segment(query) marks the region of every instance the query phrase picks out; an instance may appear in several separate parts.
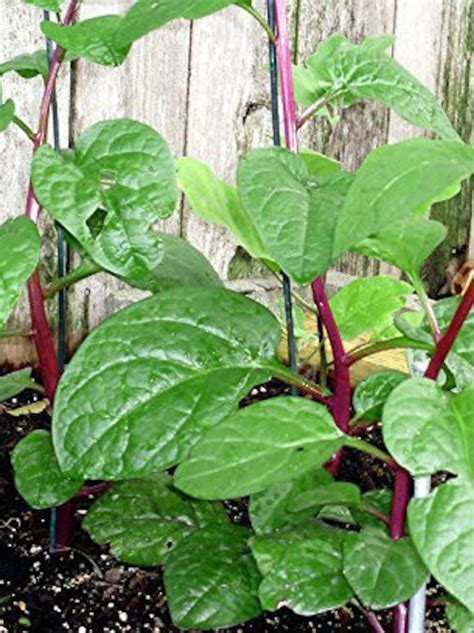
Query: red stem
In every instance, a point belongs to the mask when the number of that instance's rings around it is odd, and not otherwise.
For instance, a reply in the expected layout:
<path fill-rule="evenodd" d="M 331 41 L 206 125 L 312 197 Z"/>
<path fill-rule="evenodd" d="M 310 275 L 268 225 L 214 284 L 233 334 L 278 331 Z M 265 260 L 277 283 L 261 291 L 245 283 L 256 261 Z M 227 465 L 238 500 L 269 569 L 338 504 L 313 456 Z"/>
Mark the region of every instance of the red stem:
<path fill-rule="evenodd" d="M 33 332 L 33 338 L 37 352 L 39 365 L 46 396 L 52 405 L 60 376 L 53 336 L 49 324 L 45 304 L 43 291 L 38 270 L 37 269 L 28 282 L 28 294 Z M 63 50 L 57 45 L 52 58 L 43 96 L 41 103 L 38 128 L 33 145 L 33 153 L 47 140 L 49 112 L 57 78 L 63 57 Z M 73 504 L 64 504 L 58 508 L 57 521 L 57 546 L 62 547 L 68 546 L 72 538 L 73 518 Z M 25 215 L 34 222 L 38 223 L 40 212 L 40 207 L 34 195 L 32 184 L 30 179 L 26 202 Z M 63 24 L 67 25 L 73 21 L 79 0 L 71 0 Z"/>
<path fill-rule="evenodd" d="M 474 282 L 471 282 L 460 303 L 446 332 L 438 341 L 433 355 L 425 373 L 427 379 L 436 380 L 457 336 L 474 303 Z M 410 499 L 410 476 L 403 468 L 399 467 L 396 472 L 390 522 L 390 533 L 393 539 L 403 538 L 408 504 Z M 408 621 L 408 609 L 404 603 L 394 608 L 393 613 L 393 633 L 405 633 Z"/>

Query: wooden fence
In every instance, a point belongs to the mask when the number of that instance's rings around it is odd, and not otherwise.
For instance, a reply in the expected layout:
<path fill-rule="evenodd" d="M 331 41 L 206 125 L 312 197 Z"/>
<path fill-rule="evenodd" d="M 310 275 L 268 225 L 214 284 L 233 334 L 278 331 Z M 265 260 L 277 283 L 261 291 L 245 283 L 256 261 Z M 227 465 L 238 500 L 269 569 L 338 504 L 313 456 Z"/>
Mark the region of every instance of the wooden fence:
<path fill-rule="evenodd" d="M 270 114 L 266 41 L 258 25 L 242 10 L 233 7 L 194 23 L 179 21 L 137 42 L 123 67 L 107 68 L 81 61 L 62 71 L 58 88 L 62 144 L 67 147 L 83 129 L 102 119 L 130 117 L 150 124 L 166 138 L 176 155 L 190 155 L 209 163 L 219 176 L 233 182 L 238 157 L 249 148 L 270 144 Z M 472 141 L 472 108 L 474 29 L 474 4 L 472 0 L 293 0 L 290 4 L 294 50 L 297 61 L 305 59 L 327 36 L 339 32 L 357 41 L 371 35 L 394 32 L 396 39 L 392 54 L 437 95 L 463 138 Z M 333 130 L 319 121 L 310 123 L 302 136 L 302 144 L 334 156 L 350 169 L 356 168 L 369 151 L 380 144 L 419 135 L 419 131 L 375 104 L 362 104 L 345 113 Z M 435 215 L 449 226 L 449 235 L 425 271 L 433 291 L 442 290 L 451 274 L 473 249 L 471 225 L 472 193 L 468 185 L 454 201 L 436 206 Z M 78 284 L 69 294 L 69 339 L 74 342 L 130 296 L 117 280 L 104 274 Z M 27 140 L 13 129 L 0 136 L 0 221 L 23 212 L 31 150 Z M 249 274 L 245 264 L 235 265 L 236 246 L 225 230 L 204 224 L 183 205 L 165 225 L 166 230 L 185 237 L 209 258 L 221 276 L 228 279 L 229 268 Z M 0 0 L 0 61 L 44 46 L 39 26 L 42 12 L 17 0 Z M 20 115 L 33 124 L 36 119 L 42 83 L 39 79 L 26 81 L 9 74 L 2 83 L 4 96 L 14 98 Z M 349 274 L 397 273 L 393 268 L 354 256 L 345 256 L 336 269 Z M 132 0 L 84 0 L 81 18 L 108 13 L 124 13 Z M 0 366 L 6 358 L 17 365 L 35 356 L 26 340 L 0 342 Z M 54 234 L 49 224 L 45 223 L 46 278 L 54 273 Z M 24 300 L 11 321 L 16 326 L 29 324 Z M 263 0 L 256 0 L 255 5 L 264 12 Z"/>

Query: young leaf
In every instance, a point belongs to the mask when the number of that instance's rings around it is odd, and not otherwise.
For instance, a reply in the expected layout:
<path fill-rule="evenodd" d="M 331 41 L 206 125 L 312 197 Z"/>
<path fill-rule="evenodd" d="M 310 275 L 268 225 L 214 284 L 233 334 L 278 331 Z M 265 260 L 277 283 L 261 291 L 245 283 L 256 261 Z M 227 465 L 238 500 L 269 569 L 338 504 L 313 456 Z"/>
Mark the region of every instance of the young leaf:
<path fill-rule="evenodd" d="M 97 123 L 84 132 L 77 141 L 74 157 L 65 157 L 46 145 L 36 151 L 32 166 L 32 180 L 36 196 L 44 208 L 73 235 L 94 261 L 106 270 L 124 278 L 135 286 L 146 289 L 154 285 L 154 271 L 164 255 L 160 239 L 148 229 L 152 223 L 161 218 L 169 217 L 175 209 L 177 198 L 174 164 L 169 148 L 162 137 L 149 126 L 125 118 Z"/>
<path fill-rule="evenodd" d="M 454 396 L 444 391 L 433 381 L 422 378 L 413 378 L 399 385 L 390 395 L 383 410 L 383 430 L 384 440 L 390 452 L 399 463 L 406 468 L 415 476 L 423 476 L 445 470 L 474 481 L 474 437 L 472 421 L 472 413 L 474 406 L 474 384 L 460 394 Z"/>
<path fill-rule="evenodd" d="M 8 99 L 5 103 L 0 103 L 0 132 L 5 131 L 14 119 L 15 111 L 15 105 L 12 99 Z"/>
<path fill-rule="evenodd" d="M 319 404 L 302 398 L 292 397 L 277 397 L 246 407 L 231 415 L 205 434 L 192 451 L 190 457 L 179 466 L 175 474 L 175 485 L 187 494 L 204 499 L 226 499 L 240 497 L 261 491 L 276 484 L 293 479 L 323 464 L 343 445 L 345 436 L 339 431 L 327 409 Z"/>
<path fill-rule="evenodd" d="M 387 399 L 394 388 L 407 379 L 407 375 L 395 370 L 385 370 L 372 373 L 368 377 L 358 384 L 354 392 L 353 399 L 353 405 L 356 415 L 356 419 L 362 419 L 367 421 L 376 422 L 381 421 L 383 407 Z"/>
<path fill-rule="evenodd" d="M 32 389 L 41 390 L 41 387 L 32 381 L 31 376 L 31 368 L 26 368 L 1 376 L 0 377 L 0 403 L 17 395 L 27 389 Z"/>
<path fill-rule="evenodd" d="M 0 259 L 0 328 L 4 326 L 6 321 L 17 302 L 25 284 L 35 269 L 39 261 L 40 243 L 40 237 L 37 229 L 33 222 L 23 217 L 19 217 L 8 221 L 0 225 L 0 251 L 2 255 Z"/>
<path fill-rule="evenodd" d="M 408 510 L 408 518 L 410 530 L 414 543 L 425 563 L 435 578 L 442 585 L 473 613 L 474 611 L 474 558 L 472 545 L 474 541 L 474 523 L 472 519 L 474 512 L 474 488 L 473 483 L 456 480 L 439 486 L 427 497 L 411 500 Z"/>
<path fill-rule="evenodd" d="M 378 102 L 392 109 L 413 125 L 435 132 L 446 139 L 455 140 L 459 138 L 447 116 L 431 92 L 397 62 L 385 53 L 385 49 L 393 43 L 392 37 L 371 38 L 359 45 L 353 44 L 343 37 L 335 35 L 323 44 L 306 62 L 306 68 L 302 67 L 296 75 L 298 88 L 295 97 L 304 105 L 308 106 L 322 98 L 347 107 L 360 100 L 370 100 Z"/>
<path fill-rule="evenodd" d="M 0 76 L 12 71 L 13 71 L 23 78 L 28 79 L 38 76 L 42 76 L 43 78 L 47 78 L 49 70 L 49 66 L 47 54 L 45 49 L 41 49 L 29 54 L 21 54 L 5 62 L 0 64 Z"/>
<path fill-rule="evenodd" d="M 114 556 L 120 560 L 132 565 L 153 566 L 164 563 L 169 554 L 181 540 L 195 530 L 208 525 L 227 523 L 229 520 L 222 504 L 198 501 L 187 498 L 173 488 L 171 477 L 164 472 L 146 479 L 139 479 L 117 483 L 94 503 L 82 524 L 93 540 L 100 544 L 109 543 Z"/>
<path fill-rule="evenodd" d="M 254 561 L 247 546 L 247 541 L 252 533 L 249 529 L 235 525 L 223 525 L 196 530 L 189 536 L 180 542 L 168 557 L 164 573 L 165 588 L 172 619 L 175 625 L 181 629 L 193 629 L 204 630 L 229 627 L 244 622 L 257 616 L 262 612 L 257 593 L 260 577 Z"/>
<path fill-rule="evenodd" d="M 361 496 L 360 489 L 354 484 L 346 482 L 333 482 L 327 485 L 320 485 L 315 487 L 311 490 L 304 491 L 297 494 L 289 501 L 288 508 L 290 512 L 300 513 L 310 509 L 316 510 L 319 506 L 328 505 L 359 505 L 361 502 Z"/>
<path fill-rule="evenodd" d="M 189 201 L 195 213 L 205 220 L 225 227 L 231 232 L 240 245 L 244 247 L 253 258 L 270 259 L 253 222 L 252 215 L 247 213 L 240 203 L 236 189 L 217 178 L 205 164 L 193 158 L 183 157 L 176 162 L 179 186 Z"/>
<path fill-rule="evenodd" d="M 450 597 L 448 597 L 446 608 L 446 614 L 449 625 L 454 632 L 458 633 L 474 633 L 474 614 L 456 600 Z"/>
<path fill-rule="evenodd" d="M 405 305 L 406 297 L 414 290 L 410 285 L 402 281 L 386 276 L 358 278 L 345 286 L 335 295 L 330 299 L 330 305 L 341 334 L 345 339 L 354 339 L 366 332 L 376 333 L 381 331 L 391 324 L 393 313 Z"/>
<path fill-rule="evenodd" d="M 251 548 L 263 578 L 259 591 L 260 600 L 264 609 L 272 611 L 285 605 L 300 615 L 309 616 L 342 606 L 352 598 L 353 593 L 342 572 L 342 548 L 346 533 L 318 522 L 309 522 L 292 531 L 283 531 L 277 534 L 253 537 L 250 542 Z"/>
<path fill-rule="evenodd" d="M 419 217 L 413 217 L 390 223 L 384 227 L 374 236 L 366 239 L 351 250 L 367 256 L 376 258 L 396 266 L 411 277 L 417 276 L 425 262 L 437 246 L 445 239 L 447 232 L 446 228 L 438 222 Z"/>
<path fill-rule="evenodd" d="M 387 531 L 388 526 L 378 518 L 363 508 L 369 508 L 378 512 L 386 517 L 390 516 L 392 501 L 392 491 L 388 489 L 374 489 L 362 495 L 362 501 L 360 507 L 351 507 L 351 514 L 361 528 L 366 529 Z"/>
<path fill-rule="evenodd" d="M 429 573 L 409 537 L 398 540 L 393 540 L 382 531 L 365 530 L 359 533 L 348 534 L 345 539 L 343 553 L 343 570 L 345 576 L 363 605 L 375 609 L 385 609 L 408 600 L 428 579 Z"/>
<path fill-rule="evenodd" d="M 311 507 L 301 512 L 290 511 L 288 507 L 295 495 L 311 490 L 315 487 L 321 487 L 331 484 L 333 479 L 326 469 L 315 469 L 295 479 L 278 484 L 258 493 L 252 494 L 249 501 L 249 513 L 252 526 L 256 534 L 266 534 L 301 523 L 315 514 L 315 508 Z"/>
<path fill-rule="evenodd" d="M 297 283 L 307 283 L 325 271 L 333 261 L 334 235 L 339 213 L 353 179 L 353 175 L 342 172 L 317 179 L 312 176 L 302 158 L 282 148 L 252 150 L 241 159 L 238 172 L 238 190 L 243 209 L 252 217 L 258 232 L 271 258 Z"/>
<path fill-rule="evenodd" d="M 81 488 L 83 484 L 83 479 L 68 477 L 62 473 L 55 455 L 49 431 L 38 430 L 30 433 L 17 444 L 12 454 L 12 460 L 15 476 L 15 484 L 19 492 L 29 505 L 36 509 L 43 509 L 52 507 L 63 503 L 75 495 Z"/>
<path fill-rule="evenodd" d="M 464 180 L 474 172 L 474 148 L 459 142 L 422 139 L 413 139 L 382 147 L 371 152 L 358 171 L 338 216 L 333 254 L 334 258 L 356 245 L 366 238 L 375 235 L 392 222 L 411 217 L 420 205 L 430 203 L 449 186 Z"/>
<path fill-rule="evenodd" d="M 340 171 L 341 167 L 339 162 L 311 149 L 301 149 L 298 155 L 304 162 L 310 174 L 315 177 L 329 176 Z"/>
<path fill-rule="evenodd" d="M 226 289 L 175 288 L 126 308 L 104 322 L 90 334 L 73 358 L 61 380 L 56 397 L 53 421 L 53 434 L 56 451 L 62 468 L 69 473 L 84 473 L 87 478 L 111 480 L 143 476 L 171 466 L 183 460 L 205 430 L 217 424 L 237 408 L 239 401 L 254 386 L 271 378 L 273 358 L 280 336 L 278 323 L 271 313 L 250 299 Z"/>

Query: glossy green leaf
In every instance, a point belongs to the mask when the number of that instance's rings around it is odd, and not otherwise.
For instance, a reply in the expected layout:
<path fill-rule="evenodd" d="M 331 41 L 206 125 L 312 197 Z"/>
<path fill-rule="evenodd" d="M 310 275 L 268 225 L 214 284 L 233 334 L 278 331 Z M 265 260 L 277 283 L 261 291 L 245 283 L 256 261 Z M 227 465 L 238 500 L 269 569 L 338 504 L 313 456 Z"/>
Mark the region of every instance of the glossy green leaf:
<path fill-rule="evenodd" d="M 0 251 L 2 255 L 0 259 L 0 328 L 4 326 L 6 321 L 17 302 L 24 286 L 38 264 L 40 249 L 40 237 L 36 226 L 29 220 L 23 217 L 19 217 L 8 221 L 0 225 Z"/>
<path fill-rule="evenodd" d="M 463 392 L 454 396 L 444 391 L 433 381 L 422 378 L 413 378 L 399 385 L 390 395 L 383 410 L 383 433 L 385 444 L 390 452 L 398 462 L 416 476 L 428 475 L 444 470 L 460 475 L 474 481 L 474 426 L 472 422 L 472 412 L 474 408 L 474 384 Z"/>
<path fill-rule="evenodd" d="M 30 433 L 17 444 L 12 454 L 12 461 L 15 477 L 15 485 L 22 496 L 34 509 L 42 509 L 52 507 L 63 503 L 75 495 L 81 488 L 83 484 L 83 479 L 75 479 L 65 476 L 61 471 L 53 449 L 50 432 L 38 430 Z"/>
<path fill-rule="evenodd" d="M 338 216 L 333 257 L 337 256 L 358 244 L 366 238 L 377 234 L 386 226 L 392 222 L 412 217 L 415 210 L 421 205 L 431 202 L 449 186 L 469 177 L 474 171 L 474 148 L 459 142 L 422 139 L 413 139 L 382 147 L 371 152 L 358 171 Z"/>
<path fill-rule="evenodd" d="M 53 421 L 53 434 L 56 451 L 62 468 L 69 473 L 83 473 L 90 479 L 119 479 L 143 476 L 179 463 L 206 430 L 217 424 L 237 408 L 240 399 L 246 395 L 252 386 L 268 380 L 272 374 L 271 365 L 280 335 L 278 323 L 271 313 L 254 301 L 228 290 L 184 287 L 170 290 L 126 308 L 104 322 L 90 334 L 74 356 L 60 382 L 56 397 Z"/>
<path fill-rule="evenodd" d="M 360 507 L 351 507 L 351 514 L 361 528 L 374 530 L 388 531 L 388 526 L 382 521 L 366 510 L 369 509 L 374 510 L 388 518 L 390 516 L 392 500 L 392 491 L 388 489 L 375 489 L 362 494 L 362 501 Z"/>
<path fill-rule="evenodd" d="M 346 533 L 318 522 L 309 522 L 292 531 L 283 531 L 274 535 L 256 536 L 249 541 L 263 579 L 258 592 L 263 608 L 270 611 L 286 606 L 301 615 L 312 615 L 342 606 L 352 598 L 353 593 L 342 572 L 342 549 Z"/>
<path fill-rule="evenodd" d="M 195 530 L 210 525 L 228 523 L 229 520 L 222 504 L 191 500 L 173 489 L 171 476 L 162 473 L 145 479 L 137 479 L 115 484 L 93 504 L 86 516 L 83 525 L 93 540 L 101 544 L 110 543 L 112 553 L 120 560 L 133 565 L 152 566 L 164 563 L 169 554 L 181 540 Z"/>
<path fill-rule="evenodd" d="M 345 286 L 335 295 L 330 299 L 330 305 L 342 337 L 348 339 L 354 339 L 364 333 L 376 333 L 381 331 L 391 324 L 394 312 L 405 306 L 406 296 L 414 290 L 409 284 L 388 276 L 357 278 Z"/>
<path fill-rule="evenodd" d="M 246 542 L 252 534 L 250 530 L 239 525 L 210 527 L 195 531 L 188 537 L 181 541 L 168 558 L 164 574 L 164 581 L 169 607 L 174 624 L 181 629 L 193 629 L 204 630 L 228 627 L 244 622 L 258 616 L 262 611 L 257 594 L 260 576 Z"/>
<path fill-rule="evenodd" d="M 368 421 L 377 422 L 381 420 L 383 407 L 388 397 L 395 387 L 407 379 L 407 375 L 401 372 L 394 370 L 381 370 L 373 373 L 357 385 L 353 397 L 353 404 L 356 419 L 362 419 Z"/>
<path fill-rule="evenodd" d="M 189 495 L 206 499 L 226 499 L 244 496 L 264 490 L 279 483 L 293 479 L 323 464 L 343 445 L 345 436 L 339 431 L 327 409 L 319 404 L 302 398 L 292 397 L 278 397 L 259 402 L 242 409 L 227 418 L 205 434 L 192 451 L 190 457 L 179 466 L 175 474 L 175 485 Z"/>
<path fill-rule="evenodd" d="M 340 211 L 353 178 L 351 174 L 343 172 L 319 178 L 312 176 L 304 160 L 298 156 L 282 148 L 252 150 L 241 159 L 238 174 L 238 189 L 242 206 L 253 219 L 258 232 L 271 258 L 297 283 L 307 283 L 325 271 L 333 261 L 334 235 Z"/>
<path fill-rule="evenodd" d="M 45 49 L 40 49 L 33 53 L 23 54 L 17 56 L 5 62 L 0 64 L 0 76 L 13 71 L 15 72 L 23 78 L 27 79 L 35 77 L 39 75 L 45 78 L 48 76 L 49 68 L 47 54 Z"/>
<path fill-rule="evenodd" d="M 85 20 L 69 26 L 64 26 L 48 21 L 41 22 L 41 28 L 45 36 L 58 44 L 74 56 L 81 57 L 100 64 L 117 66 L 123 63 L 130 49 L 130 43 L 125 43 L 118 40 L 117 35 L 118 30 L 124 19 L 117 15 L 105 15 Z"/>
<path fill-rule="evenodd" d="M 189 201 L 195 213 L 205 220 L 225 227 L 231 232 L 240 245 L 244 247 L 250 255 L 257 258 L 270 259 L 268 254 L 256 229 L 251 215 L 242 206 L 235 188 L 218 179 L 207 165 L 193 158 L 183 157 L 176 162 L 179 186 Z"/>
<path fill-rule="evenodd" d="M 414 125 L 437 133 L 447 139 L 459 139 L 457 134 L 444 111 L 429 90 L 395 60 L 384 52 L 393 42 L 391 35 L 367 39 L 361 44 L 353 44 L 341 35 L 334 35 L 322 44 L 318 50 L 306 60 L 305 65 L 296 72 L 297 87 L 296 98 L 303 105 L 308 106 L 317 101 L 323 99 L 347 107 L 360 100 L 369 100 L 378 102 L 394 110 L 403 118 Z"/>
<path fill-rule="evenodd" d="M 135 286 L 146 289 L 153 286 L 154 280 L 153 272 L 163 258 L 162 242 L 148 229 L 156 220 L 170 216 L 175 209 L 177 198 L 174 164 L 169 148 L 163 138 L 149 126 L 127 119 L 118 119 L 98 123 L 89 128 L 78 139 L 73 160 L 56 152 L 49 146 L 43 146 L 35 154 L 32 167 L 32 177 L 35 193 L 42 206 L 73 235 L 94 261 L 106 270 L 125 278 Z"/>
<path fill-rule="evenodd" d="M 446 614 L 449 625 L 455 633 L 474 633 L 474 613 L 470 612 L 467 608 L 456 600 L 450 597 L 448 597 L 446 608 Z"/>
<path fill-rule="evenodd" d="M 411 500 L 408 510 L 408 518 L 410 530 L 414 543 L 425 563 L 435 578 L 454 596 L 472 612 L 474 612 L 474 521 L 474 487 L 472 483 L 456 480 L 440 486 L 427 497 Z"/>
<path fill-rule="evenodd" d="M 333 482 L 326 485 L 319 485 L 310 490 L 299 492 L 289 501 L 288 508 L 290 512 L 300 513 L 311 509 L 315 510 L 320 506 L 330 504 L 339 505 L 357 505 L 361 503 L 361 496 L 360 489 L 354 484 L 346 482 Z"/>
<path fill-rule="evenodd" d="M 289 506 L 294 496 L 306 491 L 310 491 L 315 487 L 321 487 L 331 484 L 333 479 L 326 469 L 315 469 L 295 479 L 278 484 L 258 493 L 252 494 L 249 501 L 249 513 L 252 526 L 256 534 L 265 534 L 298 524 L 315 514 L 315 507 L 308 508 L 301 512 L 290 511 Z"/>
<path fill-rule="evenodd" d="M 12 99 L 9 99 L 3 103 L 0 102 L 0 132 L 5 131 L 13 121 L 15 113 L 15 105 Z"/>
<path fill-rule="evenodd" d="M 428 580 L 429 573 L 409 537 L 394 541 L 389 535 L 377 530 L 367 530 L 359 533 L 348 534 L 345 539 L 343 553 L 343 570 L 345 576 L 363 605 L 377 610 L 387 608 L 406 601 L 415 594 L 420 587 Z"/>
<path fill-rule="evenodd" d="M 43 391 L 41 387 L 32 381 L 31 376 L 31 368 L 25 368 L 0 376 L 0 403 L 17 395 L 27 389 L 34 389 Z"/>
<path fill-rule="evenodd" d="M 413 217 L 390 223 L 374 236 L 368 238 L 356 246 L 353 250 L 364 255 L 376 258 L 396 266 L 410 276 L 418 275 L 423 265 L 436 247 L 445 239 L 447 232 L 446 228 L 438 222 L 418 217 Z"/>

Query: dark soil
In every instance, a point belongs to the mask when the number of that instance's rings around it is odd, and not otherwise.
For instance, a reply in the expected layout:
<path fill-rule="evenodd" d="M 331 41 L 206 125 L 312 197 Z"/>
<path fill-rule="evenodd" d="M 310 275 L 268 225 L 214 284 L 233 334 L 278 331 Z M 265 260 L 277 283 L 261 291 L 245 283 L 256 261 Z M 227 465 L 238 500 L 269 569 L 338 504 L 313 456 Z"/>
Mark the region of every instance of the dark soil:
<path fill-rule="evenodd" d="M 49 512 L 32 511 L 18 495 L 14 486 L 9 456 L 16 442 L 33 429 L 49 427 L 49 415 L 45 413 L 18 419 L 0 412 L 0 633 L 26 632 L 51 633 L 70 631 L 77 633 L 101 632 L 108 633 L 153 631 L 157 633 L 178 633 L 178 629 L 170 623 L 160 569 L 142 569 L 119 563 L 108 552 L 106 547 L 96 546 L 80 528 L 80 522 L 92 499 L 81 499 L 76 502 L 75 519 L 77 523 L 73 545 L 66 553 L 52 554 L 48 553 Z M 247 624 L 227 629 L 225 633 L 310 633 L 315 631 L 364 633 L 371 630 L 361 613 L 353 607 L 345 607 L 336 611 L 309 618 L 298 616 L 286 609 L 262 616 Z M 391 486 L 391 472 L 367 456 L 348 450 L 342 462 L 339 478 L 357 483 L 363 490 Z M 254 390 L 242 404 L 284 393 L 286 389 L 276 381 Z M 443 611 L 440 607 L 429 610 L 426 632 L 430 633 L 450 631 L 443 617 Z M 234 522 L 247 522 L 245 502 L 227 504 Z M 26 391 L 18 404 L 27 404 L 38 395 Z M 381 445 L 380 432 L 371 430 L 369 439 Z M 388 631 L 390 614 L 381 613 L 383 627 Z"/>

